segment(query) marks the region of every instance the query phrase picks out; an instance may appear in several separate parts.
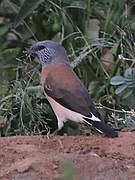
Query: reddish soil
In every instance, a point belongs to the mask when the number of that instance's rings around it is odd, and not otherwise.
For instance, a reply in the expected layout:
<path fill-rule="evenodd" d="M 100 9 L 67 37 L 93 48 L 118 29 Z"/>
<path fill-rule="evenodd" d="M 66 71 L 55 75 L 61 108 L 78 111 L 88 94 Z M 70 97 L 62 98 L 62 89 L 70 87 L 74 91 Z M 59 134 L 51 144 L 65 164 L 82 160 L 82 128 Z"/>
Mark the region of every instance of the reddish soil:
<path fill-rule="evenodd" d="M 58 179 L 65 180 L 81 180 L 135 180 L 135 132 L 119 132 L 119 138 L 114 138 L 114 139 L 102 136 L 65 136 L 33 136 L 29 137 L 27 136 L 23 137 L 23 136 L 14 137 L 0 138 L 0 180 L 54 180 Z"/>

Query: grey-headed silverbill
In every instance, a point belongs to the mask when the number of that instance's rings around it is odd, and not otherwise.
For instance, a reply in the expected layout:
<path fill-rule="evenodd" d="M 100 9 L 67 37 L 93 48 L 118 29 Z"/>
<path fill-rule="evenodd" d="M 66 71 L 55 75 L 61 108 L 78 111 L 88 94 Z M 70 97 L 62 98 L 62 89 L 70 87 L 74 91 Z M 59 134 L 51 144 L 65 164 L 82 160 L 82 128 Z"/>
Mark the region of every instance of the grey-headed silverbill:
<path fill-rule="evenodd" d="M 44 93 L 50 104 L 57 118 L 58 122 L 58 129 L 54 132 L 61 130 L 65 122 L 69 119 L 73 121 L 81 123 L 83 122 L 92 125 L 101 132 L 106 134 L 107 136 L 114 137 L 118 137 L 118 133 L 116 132 L 109 126 L 99 119 L 96 113 L 95 107 L 87 90 L 82 83 L 71 67 L 66 51 L 60 43 L 49 40 L 41 41 L 36 43 L 30 47 L 30 53 L 34 54 L 38 58 L 42 65 L 41 82 L 43 87 Z"/>

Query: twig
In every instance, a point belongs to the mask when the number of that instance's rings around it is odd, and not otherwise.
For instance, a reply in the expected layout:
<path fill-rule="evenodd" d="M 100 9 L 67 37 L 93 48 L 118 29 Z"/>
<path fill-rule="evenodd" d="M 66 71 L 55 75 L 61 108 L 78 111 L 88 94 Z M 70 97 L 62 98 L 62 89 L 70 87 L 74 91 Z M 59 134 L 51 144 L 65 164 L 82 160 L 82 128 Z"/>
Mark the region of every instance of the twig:
<path fill-rule="evenodd" d="M 135 59 L 126 58 L 124 57 L 120 54 L 119 56 L 118 54 L 119 59 L 121 60 L 128 61 L 132 61 L 132 63 L 130 67 L 132 68 L 133 67 L 135 63 Z"/>
<path fill-rule="evenodd" d="M 135 62 L 135 59 L 133 59 L 122 57 L 124 56 L 120 54 L 119 56 L 118 54 L 118 57 L 120 60 L 129 61 Z"/>
<path fill-rule="evenodd" d="M 119 110 L 113 109 L 105 106 L 100 103 L 99 103 L 97 104 L 96 105 L 96 106 L 98 109 L 103 108 L 114 112 L 123 113 L 129 114 L 133 116 L 135 116 L 135 111 L 134 110 L 128 111 L 123 110 L 125 109 Z"/>
<path fill-rule="evenodd" d="M 90 50 L 82 54 L 78 57 L 75 59 L 76 60 L 72 62 L 71 65 L 74 69 L 78 64 L 80 64 L 85 57 L 89 54 L 93 52 L 96 48 L 92 48 L 94 49 L 88 49 Z"/>
<path fill-rule="evenodd" d="M 79 32 L 74 32 L 69 34 L 60 41 L 60 44 L 64 43 L 62 42 L 64 41 L 72 36 L 76 34 L 82 34 Z"/>

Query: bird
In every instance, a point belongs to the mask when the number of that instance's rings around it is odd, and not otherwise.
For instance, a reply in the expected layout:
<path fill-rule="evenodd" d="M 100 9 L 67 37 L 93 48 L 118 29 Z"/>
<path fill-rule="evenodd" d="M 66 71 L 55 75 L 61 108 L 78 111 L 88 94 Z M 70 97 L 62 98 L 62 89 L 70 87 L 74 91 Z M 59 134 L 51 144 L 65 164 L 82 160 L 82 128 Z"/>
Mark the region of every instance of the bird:
<path fill-rule="evenodd" d="M 29 51 L 30 54 L 36 56 L 42 65 L 41 78 L 41 82 L 43 89 L 44 93 L 52 108 L 56 116 L 58 123 L 58 127 L 53 134 L 55 134 L 63 128 L 64 124 L 67 120 L 71 120 L 80 123 L 86 123 L 93 126 L 100 132 L 105 134 L 110 137 L 118 137 L 118 133 L 111 128 L 110 126 L 105 123 L 98 117 L 96 113 L 96 109 L 88 91 L 74 71 L 70 64 L 70 60 L 69 59 L 66 51 L 64 47 L 58 42 L 50 40 L 46 40 L 42 41 L 39 41 L 30 46 Z"/>

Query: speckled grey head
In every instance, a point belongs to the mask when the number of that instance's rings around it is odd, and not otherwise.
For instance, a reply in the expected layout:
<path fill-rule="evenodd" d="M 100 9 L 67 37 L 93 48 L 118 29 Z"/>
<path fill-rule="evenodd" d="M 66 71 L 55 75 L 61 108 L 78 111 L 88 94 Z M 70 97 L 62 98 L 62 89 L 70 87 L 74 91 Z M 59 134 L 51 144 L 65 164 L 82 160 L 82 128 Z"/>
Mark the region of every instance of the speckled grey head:
<path fill-rule="evenodd" d="M 45 40 L 47 41 L 40 41 L 36 43 L 30 47 L 30 53 L 31 53 L 37 56 L 40 61 L 41 61 L 42 65 L 42 66 L 46 66 L 52 63 L 60 63 L 65 62 L 69 63 L 69 61 L 65 50 L 63 46 L 61 46 L 61 44 L 57 42 L 49 40 Z"/>

